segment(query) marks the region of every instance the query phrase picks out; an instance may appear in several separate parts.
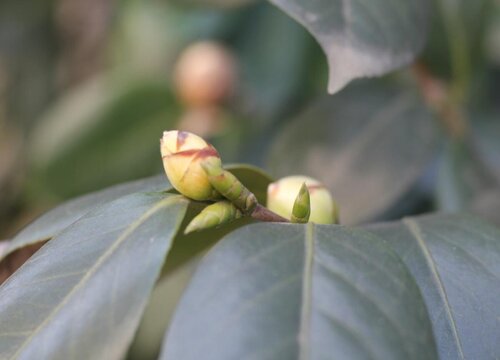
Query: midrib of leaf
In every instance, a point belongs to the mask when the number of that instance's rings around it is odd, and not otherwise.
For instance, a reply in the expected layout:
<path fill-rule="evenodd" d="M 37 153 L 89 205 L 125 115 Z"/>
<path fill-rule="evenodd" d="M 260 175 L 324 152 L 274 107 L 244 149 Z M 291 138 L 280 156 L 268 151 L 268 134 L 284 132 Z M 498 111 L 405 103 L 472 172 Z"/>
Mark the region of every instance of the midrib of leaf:
<path fill-rule="evenodd" d="M 305 236 L 304 266 L 303 275 L 302 291 L 301 314 L 300 325 L 298 338 L 299 344 L 299 360 L 307 360 L 310 356 L 311 317 L 312 297 L 312 278 L 314 259 L 314 253 L 315 249 L 314 242 L 314 224 L 310 222 L 306 225 Z"/>
<path fill-rule="evenodd" d="M 421 229 L 417 221 L 410 219 L 403 219 L 403 223 L 407 228 L 416 241 L 423 254 L 427 264 L 431 272 L 434 282 L 437 287 L 441 299 L 442 299 L 445 312 L 448 319 L 451 325 L 452 334 L 458 349 L 459 354 L 461 359 L 465 359 L 460 338 L 458 332 L 455 320 L 451 309 L 446 291 L 444 287 L 435 262 L 423 238 Z"/>
<path fill-rule="evenodd" d="M 13 355 L 9 360 L 13 360 L 19 356 L 33 338 L 40 333 L 40 332 L 70 300 L 74 293 L 76 293 L 95 273 L 100 267 L 127 238 L 131 235 L 150 217 L 163 208 L 171 205 L 174 201 L 179 199 L 179 196 L 170 196 L 167 198 L 160 201 L 148 210 L 129 226 L 124 231 L 118 238 L 97 260 L 89 269 L 73 288 L 61 301 L 47 317 L 24 341 L 21 346 Z"/>

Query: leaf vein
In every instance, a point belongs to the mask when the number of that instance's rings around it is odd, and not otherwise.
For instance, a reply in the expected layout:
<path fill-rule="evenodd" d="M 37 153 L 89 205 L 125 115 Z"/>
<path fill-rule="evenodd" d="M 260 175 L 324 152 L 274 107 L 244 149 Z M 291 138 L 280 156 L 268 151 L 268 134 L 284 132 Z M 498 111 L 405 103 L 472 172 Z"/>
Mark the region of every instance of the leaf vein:
<path fill-rule="evenodd" d="M 367 343 L 363 339 L 362 335 L 352 328 L 345 322 L 340 319 L 334 315 L 327 309 L 323 307 L 318 307 L 318 311 L 322 313 L 325 317 L 328 320 L 336 327 L 338 328 L 346 334 L 352 339 L 363 349 L 370 359 L 376 359 L 377 357 Z"/>
<path fill-rule="evenodd" d="M 454 242 L 446 237 L 441 235 L 437 233 L 433 233 L 435 236 L 441 239 L 451 245 L 456 247 L 458 249 L 470 259 L 481 267 L 489 274 L 497 280 L 500 280 L 499 276 L 492 271 L 483 261 L 479 259 L 474 256 L 462 246 Z"/>
<path fill-rule="evenodd" d="M 374 267 L 378 271 L 385 274 L 387 277 L 389 279 L 400 288 L 404 288 L 404 283 L 391 272 L 387 271 L 387 269 L 382 266 L 377 262 L 376 262 L 370 257 L 358 249 L 352 246 L 347 242 L 343 241 L 339 241 L 335 244 L 339 245 L 349 251 L 353 254 L 358 256 L 364 260 L 368 264 Z"/>
<path fill-rule="evenodd" d="M 409 219 L 404 219 L 403 223 L 408 229 L 410 233 L 415 239 L 422 252 L 429 267 L 441 298 L 443 302 L 444 309 L 452 330 L 452 335 L 455 340 L 459 354 L 461 359 L 465 359 L 460 338 L 458 334 L 457 326 L 454 317 L 452 313 L 447 294 L 438 271 L 437 266 L 423 238 L 423 234 L 419 225 L 415 220 Z"/>
<path fill-rule="evenodd" d="M 374 307 L 387 322 L 395 331 L 395 332 L 401 339 L 404 344 L 403 334 L 407 334 L 406 329 L 402 328 L 396 323 L 393 320 L 382 308 L 374 299 L 369 296 L 356 286 L 348 279 L 341 274 L 336 271 L 328 265 L 319 260 L 318 259 L 317 263 L 328 271 L 334 276 L 350 287 L 353 290 L 360 295 L 374 306 Z"/>
<path fill-rule="evenodd" d="M 305 235 L 304 268 L 303 272 L 302 293 L 302 298 L 300 312 L 301 316 L 300 321 L 300 325 L 298 337 L 299 345 L 299 360 L 305 360 L 310 358 L 311 319 L 312 303 L 312 281 L 314 261 L 314 254 L 315 250 L 314 241 L 314 224 L 310 222 L 306 226 Z"/>
<path fill-rule="evenodd" d="M 69 301 L 72 297 L 95 273 L 100 267 L 127 238 L 131 235 L 150 217 L 163 208 L 171 205 L 177 197 L 171 196 L 157 203 L 144 213 L 135 221 L 128 226 L 119 238 L 101 255 L 99 257 L 93 266 L 89 268 L 88 272 L 82 277 L 53 310 L 31 333 L 23 342 L 10 359 L 12 360 L 18 357 L 28 344 L 54 317 Z"/>

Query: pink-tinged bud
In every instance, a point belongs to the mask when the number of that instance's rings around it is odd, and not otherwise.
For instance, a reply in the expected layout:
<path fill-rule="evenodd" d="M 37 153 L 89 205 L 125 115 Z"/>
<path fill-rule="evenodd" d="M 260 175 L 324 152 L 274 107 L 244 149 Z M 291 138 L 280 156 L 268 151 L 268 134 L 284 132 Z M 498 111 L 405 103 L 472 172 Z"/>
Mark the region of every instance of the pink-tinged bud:
<path fill-rule="evenodd" d="M 183 51 L 176 65 L 174 73 L 174 78 L 175 88 L 180 99 L 187 105 L 193 107 L 207 106 L 219 104 L 228 99 L 233 93 L 237 79 L 237 68 L 236 61 L 231 52 L 219 43 L 208 41 L 203 41 L 191 45 Z"/>
<path fill-rule="evenodd" d="M 192 199 L 201 201 L 206 200 L 213 200 L 219 198 L 220 196 L 210 183 L 207 175 L 201 166 L 201 162 L 208 162 L 216 166 L 222 166 L 220 157 L 216 149 L 200 137 L 192 133 L 174 130 L 175 131 L 165 131 L 161 140 L 160 140 L 163 163 L 166 174 L 172 186 L 178 191 L 185 196 Z"/>
<path fill-rule="evenodd" d="M 269 185 L 267 195 L 267 207 L 272 211 L 288 219 L 291 219 L 293 207 L 298 194 L 299 194 L 302 184 L 305 183 L 310 195 L 310 214 L 309 221 L 319 224 L 333 224 L 338 223 L 338 209 L 336 204 L 329 191 L 318 181 L 312 178 L 303 176 L 290 176 L 281 179 Z"/>

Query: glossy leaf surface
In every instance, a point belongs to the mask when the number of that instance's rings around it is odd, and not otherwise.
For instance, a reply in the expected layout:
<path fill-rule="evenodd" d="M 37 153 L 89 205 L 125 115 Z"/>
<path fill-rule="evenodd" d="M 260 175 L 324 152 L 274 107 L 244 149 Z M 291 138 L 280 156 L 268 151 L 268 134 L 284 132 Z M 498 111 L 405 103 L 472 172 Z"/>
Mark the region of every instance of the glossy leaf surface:
<path fill-rule="evenodd" d="M 440 359 L 482 359 L 495 358 L 500 352 L 500 309 L 499 305 L 500 293 L 500 230 L 484 222 L 465 215 L 457 216 L 436 215 L 405 220 L 401 223 L 382 225 L 375 228 L 374 232 L 385 239 L 396 251 L 408 267 L 419 286 L 424 297 L 432 322 Z"/>
<path fill-rule="evenodd" d="M 35 358 L 58 359 L 119 359 L 126 353 L 175 234 L 183 218 L 188 203 L 182 196 L 158 194 L 131 195 L 110 203 L 87 215 L 51 241 L 38 252 L 0 288 L 0 359 L 31 359 Z"/>
<path fill-rule="evenodd" d="M 179 305 L 165 343 L 161 359 L 322 359 L 327 358 L 372 359 L 435 359 L 435 349 L 426 310 L 417 286 L 400 260 L 380 239 L 361 231 L 335 226 L 258 224 L 245 227 L 229 235 L 211 250 L 199 267 Z"/>
<path fill-rule="evenodd" d="M 353 79 L 368 76 L 378 76 L 386 73 L 410 62 L 423 46 L 426 38 L 429 11 L 429 0 L 408 0 L 404 1 L 392 0 L 269 0 L 306 27 L 315 37 L 326 53 L 330 69 L 329 90 L 332 94 L 338 91 Z"/>

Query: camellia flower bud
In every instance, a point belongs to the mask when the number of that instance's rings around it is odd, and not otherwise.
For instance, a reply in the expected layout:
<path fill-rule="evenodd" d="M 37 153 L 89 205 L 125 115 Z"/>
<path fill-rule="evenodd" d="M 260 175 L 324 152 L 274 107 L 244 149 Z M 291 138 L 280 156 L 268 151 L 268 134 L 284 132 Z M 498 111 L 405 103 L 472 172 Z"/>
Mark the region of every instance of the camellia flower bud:
<path fill-rule="evenodd" d="M 189 223 L 184 232 L 186 234 L 197 231 L 213 228 L 230 222 L 242 217 L 241 211 L 233 204 L 230 201 L 225 200 L 219 201 L 208 206 L 203 210 Z"/>
<path fill-rule="evenodd" d="M 227 48 L 216 42 L 205 41 L 193 44 L 183 51 L 175 67 L 174 76 L 174 81 L 176 90 L 179 97 L 185 104 L 192 107 L 196 107 L 219 104 L 225 101 L 233 93 L 237 79 L 237 67 L 236 60 L 233 55 Z"/>
<path fill-rule="evenodd" d="M 267 201 L 267 207 L 272 211 L 288 219 L 292 219 L 292 211 L 296 200 L 302 185 L 305 183 L 309 192 L 310 198 L 310 214 L 309 221 L 320 224 L 331 224 L 338 223 L 338 208 L 329 191 L 319 182 L 313 178 L 302 176 L 289 176 L 281 179 L 273 183 L 268 186 Z"/>
<path fill-rule="evenodd" d="M 194 200 L 214 200 L 221 197 L 219 193 L 214 189 L 210 183 L 207 175 L 201 166 L 201 162 L 205 162 L 217 167 L 222 166 L 220 157 L 216 149 L 200 137 L 192 133 L 179 131 L 165 131 L 163 137 L 160 141 L 161 147 L 161 153 L 166 174 L 172 186 L 183 195 Z"/>

